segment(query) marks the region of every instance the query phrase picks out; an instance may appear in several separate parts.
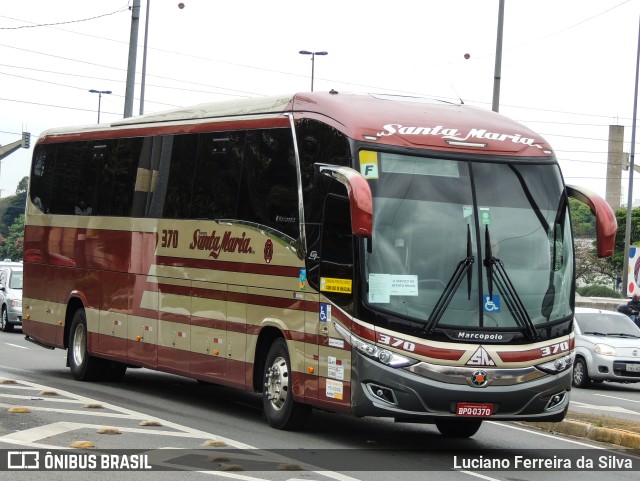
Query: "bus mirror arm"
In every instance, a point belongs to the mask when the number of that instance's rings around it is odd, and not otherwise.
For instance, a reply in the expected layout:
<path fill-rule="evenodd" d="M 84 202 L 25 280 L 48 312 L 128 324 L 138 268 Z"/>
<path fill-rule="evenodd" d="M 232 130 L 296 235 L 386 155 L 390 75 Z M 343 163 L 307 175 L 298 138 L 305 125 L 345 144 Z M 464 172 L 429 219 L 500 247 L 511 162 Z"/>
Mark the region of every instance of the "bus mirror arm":
<path fill-rule="evenodd" d="M 353 169 L 346 167 L 322 164 L 316 164 L 319 173 L 330 177 L 338 181 L 346 187 L 348 194 L 352 227 L 352 234 L 359 237 L 363 237 L 371 239 L 372 235 L 373 210 L 372 207 L 372 194 L 368 183 L 360 173 Z"/>
<path fill-rule="evenodd" d="M 599 258 L 612 256 L 614 251 L 617 222 L 614 212 L 605 200 L 597 194 L 587 189 L 571 185 L 566 185 L 567 195 L 587 205 L 596 218 L 596 227 L 597 255 Z"/>

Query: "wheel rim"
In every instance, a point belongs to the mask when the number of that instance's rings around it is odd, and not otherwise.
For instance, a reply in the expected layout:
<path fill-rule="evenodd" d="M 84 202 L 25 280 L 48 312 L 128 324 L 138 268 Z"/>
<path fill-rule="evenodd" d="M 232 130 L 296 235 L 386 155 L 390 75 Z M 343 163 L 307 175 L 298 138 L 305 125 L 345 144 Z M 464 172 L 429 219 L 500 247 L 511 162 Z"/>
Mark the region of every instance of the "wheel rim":
<path fill-rule="evenodd" d="M 75 365 L 80 366 L 83 362 L 85 357 L 86 343 L 86 330 L 84 324 L 79 324 L 76 328 L 73 339 L 72 354 Z"/>
<path fill-rule="evenodd" d="M 574 383 L 577 384 L 581 384 L 583 379 L 583 367 L 582 363 L 579 362 L 575 364 L 573 374 Z"/>
<path fill-rule="evenodd" d="M 266 373 L 265 392 L 267 398 L 270 402 L 274 409 L 279 410 L 284 406 L 288 395 L 289 383 L 289 373 L 286 361 L 283 357 L 278 357 L 273 363 L 271 367 L 267 369 Z"/>

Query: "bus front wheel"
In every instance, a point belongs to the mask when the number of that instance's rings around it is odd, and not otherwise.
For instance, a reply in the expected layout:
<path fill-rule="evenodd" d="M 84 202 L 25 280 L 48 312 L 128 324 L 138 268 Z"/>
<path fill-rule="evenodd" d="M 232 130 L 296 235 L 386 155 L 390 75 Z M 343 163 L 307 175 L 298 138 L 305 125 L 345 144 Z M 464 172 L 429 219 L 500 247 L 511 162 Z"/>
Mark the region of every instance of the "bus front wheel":
<path fill-rule="evenodd" d="M 447 437 L 462 438 L 467 438 L 472 436 L 477 433 L 481 425 L 482 421 L 477 419 L 469 420 L 451 420 L 447 419 L 447 420 L 436 421 L 436 426 L 441 434 Z"/>
<path fill-rule="evenodd" d="M 88 333 L 86 319 L 86 315 L 84 309 L 78 309 L 74 314 L 70 330 L 68 350 L 68 362 L 71 372 L 75 379 L 82 381 L 92 381 L 98 379 L 101 372 L 100 365 L 101 360 L 90 355 L 87 347 Z"/>
<path fill-rule="evenodd" d="M 264 415 L 269 425 L 277 429 L 292 430 L 300 427 L 310 414 L 311 406 L 303 405 L 294 401 L 292 389 L 293 385 L 291 364 L 285 339 L 280 338 L 275 340 L 270 349 L 266 359 L 264 373 L 264 386 L 262 392 Z"/>

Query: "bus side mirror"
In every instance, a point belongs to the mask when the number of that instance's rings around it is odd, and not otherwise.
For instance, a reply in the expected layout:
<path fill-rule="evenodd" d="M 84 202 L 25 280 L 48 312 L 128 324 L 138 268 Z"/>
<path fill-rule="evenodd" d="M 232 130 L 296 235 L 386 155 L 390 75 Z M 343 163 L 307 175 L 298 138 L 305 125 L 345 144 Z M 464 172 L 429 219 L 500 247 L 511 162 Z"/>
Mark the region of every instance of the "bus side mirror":
<path fill-rule="evenodd" d="M 373 211 L 372 202 L 372 194 L 368 183 L 361 174 L 351 168 L 328 165 L 316 164 L 319 174 L 328 176 L 336 180 L 346 187 L 349 202 L 352 230 L 352 235 L 371 238 L 372 234 Z"/>
<path fill-rule="evenodd" d="M 566 186 L 568 196 L 573 198 L 587 205 L 595 216 L 596 220 L 597 257 L 611 257 L 614 251 L 617 228 L 617 223 L 614 212 L 605 200 L 597 194 L 585 188 L 569 185 Z"/>

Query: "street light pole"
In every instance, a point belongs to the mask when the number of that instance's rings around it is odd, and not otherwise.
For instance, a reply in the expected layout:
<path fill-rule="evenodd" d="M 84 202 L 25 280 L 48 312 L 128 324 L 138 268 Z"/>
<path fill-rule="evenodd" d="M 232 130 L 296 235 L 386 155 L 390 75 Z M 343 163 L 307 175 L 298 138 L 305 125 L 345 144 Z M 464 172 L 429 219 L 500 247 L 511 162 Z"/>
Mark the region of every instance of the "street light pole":
<path fill-rule="evenodd" d="M 638 43 L 636 58 L 636 63 L 635 84 L 633 110 L 631 146 L 629 162 L 629 176 L 627 198 L 627 207 L 624 246 L 624 251 L 622 273 L 623 292 L 626 297 L 628 294 L 630 282 L 628 278 L 629 272 L 628 268 L 631 237 L 631 229 L 633 202 L 633 177 L 634 167 L 635 145 L 637 119 L 638 89 L 640 70 L 640 24 L 639 22 Z"/>
<path fill-rule="evenodd" d="M 313 89 L 314 83 L 314 70 L 315 56 L 317 55 L 321 55 L 323 56 L 328 54 L 328 52 L 324 51 L 313 52 L 305 50 L 302 50 L 298 52 L 303 55 L 311 55 L 312 68 L 311 79 L 311 92 L 313 92 L 314 88 Z"/>
<path fill-rule="evenodd" d="M 97 93 L 99 96 L 98 107 L 98 111 L 97 122 L 99 125 L 100 121 L 101 103 L 101 98 L 102 94 L 111 94 L 112 92 L 113 91 L 105 90 L 101 91 L 93 89 L 89 90 L 90 93 Z"/>
<path fill-rule="evenodd" d="M 146 8 L 145 31 L 144 35 L 143 58 L 141 80 L 140 104 L 139 109 L 139 114 L 143 116 L 144 110 L 144 100 L 145 92 L 146 72 L 147 50 L 148 37 L 149 19 L 150 0 L 147 0 Z"/>
<path fill-rule="evenodd" d="M 498 25 L 496 47 L 496 53 L 494 73 L 494 81 L 493 92 L 492 109 L 495 113 L 499 111 L 499 104 L 500 90 L 501 74 L 502 52 L 503 35 L 504 13 L 504 0 L 499 0 L 499 8 Z"/>

